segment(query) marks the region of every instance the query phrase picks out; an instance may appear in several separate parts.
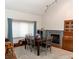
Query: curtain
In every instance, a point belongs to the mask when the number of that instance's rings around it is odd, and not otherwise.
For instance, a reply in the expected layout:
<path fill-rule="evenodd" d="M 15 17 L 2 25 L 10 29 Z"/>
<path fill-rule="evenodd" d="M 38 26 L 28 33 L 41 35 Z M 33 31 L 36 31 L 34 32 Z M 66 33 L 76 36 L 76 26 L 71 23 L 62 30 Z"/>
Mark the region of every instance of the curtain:
<path fill-rule="evenodd" d="M 36 20 L 34 23 L 34 37 L 36 34 Z"/>
<path fill-rule="evenodd" d="M 12 30 L 12 18 L 8 18 L 8 38 L 11 39 L 9 40 L 13 42 Z"/>

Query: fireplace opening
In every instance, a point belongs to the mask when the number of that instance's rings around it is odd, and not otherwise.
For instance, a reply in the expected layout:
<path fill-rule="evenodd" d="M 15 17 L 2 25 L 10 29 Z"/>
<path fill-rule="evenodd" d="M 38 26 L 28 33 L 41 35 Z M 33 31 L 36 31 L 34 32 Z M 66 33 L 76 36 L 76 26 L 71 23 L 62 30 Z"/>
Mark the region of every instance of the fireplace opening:
<path fill-rule="evenodd" d="M 52 39 L 52 43 L 60 44 L 60 35 L 58 34 L 51 34 Z"/>

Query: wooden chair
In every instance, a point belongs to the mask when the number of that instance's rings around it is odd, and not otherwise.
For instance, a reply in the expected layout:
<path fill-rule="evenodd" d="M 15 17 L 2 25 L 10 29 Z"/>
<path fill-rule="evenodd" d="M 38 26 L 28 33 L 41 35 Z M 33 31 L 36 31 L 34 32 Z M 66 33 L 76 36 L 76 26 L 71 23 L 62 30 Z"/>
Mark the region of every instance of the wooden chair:
<path fill-rule="evenodd" d="M 10 42 L 6 42 L 5 45 L 5 54 L 8 55 L 6 54 L 10 55 L 9 54 L 13 56 L 13 44 Z"/>

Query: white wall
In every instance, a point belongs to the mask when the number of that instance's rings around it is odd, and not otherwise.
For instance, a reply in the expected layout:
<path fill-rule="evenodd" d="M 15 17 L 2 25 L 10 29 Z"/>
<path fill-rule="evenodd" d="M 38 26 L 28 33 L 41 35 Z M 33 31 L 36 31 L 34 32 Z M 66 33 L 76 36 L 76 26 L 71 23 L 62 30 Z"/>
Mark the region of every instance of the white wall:
<path fill-rule="evenodd" d="M 5 24 L 6 22 L 5 27 L 6 27 L 5 31 L 5 35 L 7 38 L 7 34 L 8 30 L 7 32 L 8 28 L 7 24 L 8 26 L 7 22 L 7 19 L 8 17 L 12 17 L 13 19 L 20 20 L 32 21 L 36 21 L 37 23 L 37 29 L 41 29 L 41 16 L 31 14 L 27 13 L 25 13 L 13 10 L 7 9 L 5 9 L 5 16 L 6 20 Z"/>
<path fill-rule="evenodd" d="M 71 0 L 57 0 L 57 3 L 56 3 L 49 8 L 47 12 L 47 14 L 46 12 L 43 16 L 42 26 L 46 29 L 51 30 L 63 30 L 64 28 L 64 20 L 68 19 L 72 19 L 73 15 L 73 10 L 72 12 L 73 7 L 71 6 L 73 6 L 72 2 L 74 1 Z"/>

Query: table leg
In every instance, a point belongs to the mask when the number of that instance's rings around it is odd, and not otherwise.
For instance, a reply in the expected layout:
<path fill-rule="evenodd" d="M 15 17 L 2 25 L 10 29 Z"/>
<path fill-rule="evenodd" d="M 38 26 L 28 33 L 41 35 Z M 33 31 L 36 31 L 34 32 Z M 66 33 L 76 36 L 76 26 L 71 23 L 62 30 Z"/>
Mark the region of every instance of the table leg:
<path fill-rule="evenodd" d="M 40 54 L 40 47 L 38 45 L 37 50 L 37 56 L 41 55 Z"/>

